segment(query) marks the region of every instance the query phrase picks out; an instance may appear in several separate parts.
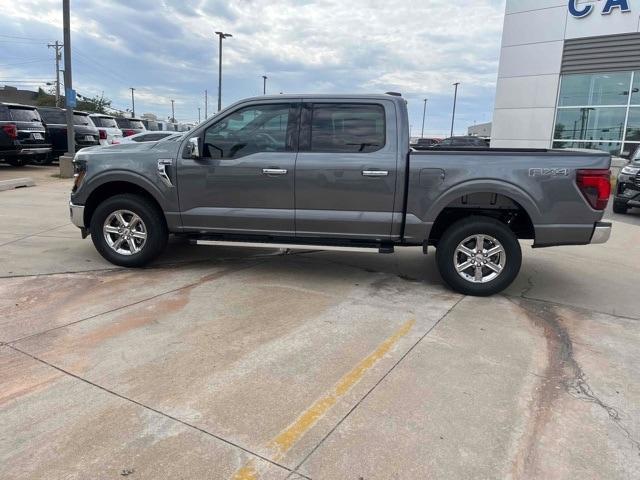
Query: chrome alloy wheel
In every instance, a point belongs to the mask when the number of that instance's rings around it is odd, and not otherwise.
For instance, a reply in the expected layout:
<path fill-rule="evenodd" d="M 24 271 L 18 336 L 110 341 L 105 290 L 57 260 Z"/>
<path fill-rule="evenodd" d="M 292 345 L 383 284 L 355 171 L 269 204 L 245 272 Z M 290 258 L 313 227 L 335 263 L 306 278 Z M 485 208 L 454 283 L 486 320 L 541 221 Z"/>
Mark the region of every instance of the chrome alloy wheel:
<path fill-rule="evenodd" d="M 103 225 L 103 235 L 108 246 L 118 254 L 129 256 L 139 253 L 145 246 L 147 238 L 147 229 L 141 218 L 133 212 L 128 210 L 118 210 L 113 212 L 108 216 Z"/>
<path fill-rule="evenodd" d="M 473 283 L 487 283 L 492 281 L 498 277 L 504 270 L 506 263 L 506 253 L 503 246 L 497 239 L 486 235 L 479 234 L 468 237 L 459 244 L 455 251 L 453 260 L 456 271 L 463 279 Z"/>

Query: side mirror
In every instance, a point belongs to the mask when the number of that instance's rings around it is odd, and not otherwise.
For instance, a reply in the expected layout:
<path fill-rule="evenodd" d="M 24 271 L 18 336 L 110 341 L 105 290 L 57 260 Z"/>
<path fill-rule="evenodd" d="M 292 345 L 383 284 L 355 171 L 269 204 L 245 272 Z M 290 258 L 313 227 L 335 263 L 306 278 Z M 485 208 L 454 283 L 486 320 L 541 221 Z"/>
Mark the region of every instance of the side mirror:
<path fill-rule="evenodd" d="M 187 151 L 191 159 L 197 159 L 201 158 L 200 145 L 199 137 L 193 137 L 188 140 L 187 149 Z"/>

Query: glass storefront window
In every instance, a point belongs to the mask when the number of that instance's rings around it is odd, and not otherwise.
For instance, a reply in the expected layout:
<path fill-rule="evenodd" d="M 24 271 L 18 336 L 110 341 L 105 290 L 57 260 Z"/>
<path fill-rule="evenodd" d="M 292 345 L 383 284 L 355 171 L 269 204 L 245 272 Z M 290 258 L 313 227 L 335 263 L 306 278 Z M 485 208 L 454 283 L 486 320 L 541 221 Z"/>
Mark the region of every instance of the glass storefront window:
<path fill-rule="evenodd" d="M 604 151 L 614 155 L 619 155 L 621 150 L 621 143 L 617 142 L 582 142 L 560 141 L 554 141 L 553 148 L 562 149 L 584 149 Z"/>
<path fill-rule="evenodd" d="M 555 128 L 554 139 L 592 140 L 622 141 L 625 122 L 626 109 L 613 107 L 609 108 L 595 107 L 586 107 L 584 108 L 572 108 L 558 109 Z"/>
<path fill-rule="evenodd" d="M 628 141 L 636 142 L 636 141 L 640 142 L 640 107 L 633 107 L 629 109 L 629 113 L 627 126 L 626 139 Z"/>
<path fill-rule="evenodd" d="M 631 104 L 634 105 L 640 105 L 640 70 L 635 72 L 633 85 L 632 87 L 632 91 Z"/>
<path fill-rule="evenodd" d="M 629 86 L 631 81 L 631 72 L 614 72 L 612 73 L 584 74 L 566 75 L 562 77 L 559 106 L 613 105 L 628 105 Z"/>
<path fill-rule="evenodd" d="M 638 155 L 640 155 L 640 143 L 625 143 L 622 150 L 621 156 L 625 157 L 626 158 L 633 158 L 634 154 L 639 159 Z"/>

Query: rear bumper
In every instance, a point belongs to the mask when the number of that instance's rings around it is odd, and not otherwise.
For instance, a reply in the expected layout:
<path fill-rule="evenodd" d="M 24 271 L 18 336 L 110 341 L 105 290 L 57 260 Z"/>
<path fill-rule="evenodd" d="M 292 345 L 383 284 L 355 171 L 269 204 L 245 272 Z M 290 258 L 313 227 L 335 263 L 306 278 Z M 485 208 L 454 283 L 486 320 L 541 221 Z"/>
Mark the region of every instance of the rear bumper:
<path fill-rule="evenodd" d="M 42 147 L 21 147 L 14 147 L 14 149 L 8 150 L 0 151 L 0 157 L 11 158 L 19 157 L 24 156 L 30 156 L 37 155 L 46 154 L 50 153 L 52 149 L 48 146 Z"/>
<path fill-rule="evenodd" d="M 612 228 L 612 224 L 608 222 L 596 222 L 590 244 L 602 244 L 606 243 L 610 239 Z"/>
<path fill-rule="evenodd" d="M 70 213 L 70 218 L 72 223 L 79 228 L 83 229 L 85 228 L 84 221 L 84 211 L 85 207 L 81 205 L 75 205 L 71 202 L 69 203 Z"/>

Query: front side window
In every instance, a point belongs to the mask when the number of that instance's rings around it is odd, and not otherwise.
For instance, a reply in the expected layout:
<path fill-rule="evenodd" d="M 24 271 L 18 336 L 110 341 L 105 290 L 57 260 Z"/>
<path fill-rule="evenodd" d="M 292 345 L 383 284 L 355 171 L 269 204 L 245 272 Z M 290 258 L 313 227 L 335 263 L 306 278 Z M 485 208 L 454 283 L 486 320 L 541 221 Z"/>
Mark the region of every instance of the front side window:
<path fill-rule="evenodd" d="M 311 138 L 310 151 L 320 152 L 370 153 L 382 149 L 385 144 L 386 129 L 385 122 L 385 111 L 383 106 L 371 104 L 313 104 L 311 127 Z"/>
<path fill-rule="evenodd" d="M 268 104 L 264 105 L 254 105 L 235 111 L 207 129 L 204 134 L 203 155 L 208 158 L 231 159 L 262 152 L 282 152 L 287 151 L 287 135 L 290 118 L 291 104 Z"/>

